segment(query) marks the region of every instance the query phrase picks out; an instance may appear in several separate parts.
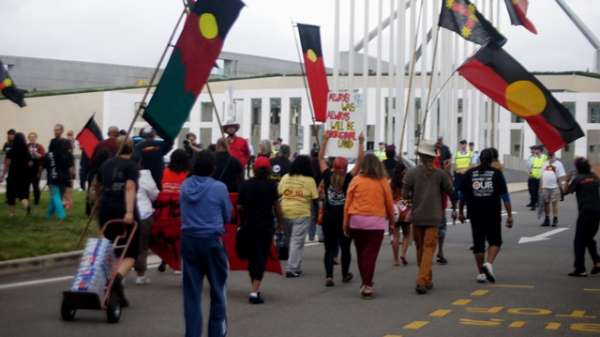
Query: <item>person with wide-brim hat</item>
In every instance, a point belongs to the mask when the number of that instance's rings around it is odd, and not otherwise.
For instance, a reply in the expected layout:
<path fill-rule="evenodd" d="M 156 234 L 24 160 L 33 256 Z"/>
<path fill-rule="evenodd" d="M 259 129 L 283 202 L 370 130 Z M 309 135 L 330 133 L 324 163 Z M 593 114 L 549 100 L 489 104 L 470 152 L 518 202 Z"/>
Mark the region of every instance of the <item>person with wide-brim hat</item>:
<path fill-rule="evenodd" d="M 240 137 L 236 135 L 240 128 L 240 124 L 232 120 L 227 122 L 222 127 L 223 132 L 227 135 L 227 140 L 228 142 L 230 155 L 234 157 L 239 160 L 242 165 L 242 167 L 246 167 L 249 160 L 250 154 L 250 150 L 248 145 L 248 141 L 244 138 Z"/>
<path fill-rule="evenodd" d="M 418 294 L 424 294 L 433 288 L 432 273 L 433 258 L 438 242 L 438 227 L 443 218 L 442 201 L 443 194 L 453 196 L 453 188 L 450 177 L 445 171 L 435 168 L 433 164 L 436 154 L 435 143 L 427 140 L 422 140 L 416 150 L 419 157 L 419 164 L 406 172 L 404 179 L 402 194 L 404 199 L 409 201 L 412 206 L 411 220 L 413 227 L 413 236 L 416 246 L 419 270 L 416 282 L 416 290 Z M 455 200 L 453 197 L 452 201 L 453 209 L 453 217 L 456 217 L 455 206 Z"/>

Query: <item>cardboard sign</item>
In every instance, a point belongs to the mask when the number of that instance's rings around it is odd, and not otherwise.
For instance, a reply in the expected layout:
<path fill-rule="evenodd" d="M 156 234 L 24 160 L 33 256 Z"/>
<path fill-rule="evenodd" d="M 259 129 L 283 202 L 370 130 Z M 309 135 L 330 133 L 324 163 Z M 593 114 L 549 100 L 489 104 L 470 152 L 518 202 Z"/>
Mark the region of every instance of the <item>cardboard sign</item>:
<path fill-rule="evenodd" d="M 328 99 L 327 121 L 326 123 L 325 132 L 329 137 L 326 156 L 330 157 L 336 157 L 357 158 L 358 155 L 359 137 L 365 126 L 365 112 L 361 94 L 356 92 L 352 93 L 343 91 L 338 92 L 330 92 Z"/>

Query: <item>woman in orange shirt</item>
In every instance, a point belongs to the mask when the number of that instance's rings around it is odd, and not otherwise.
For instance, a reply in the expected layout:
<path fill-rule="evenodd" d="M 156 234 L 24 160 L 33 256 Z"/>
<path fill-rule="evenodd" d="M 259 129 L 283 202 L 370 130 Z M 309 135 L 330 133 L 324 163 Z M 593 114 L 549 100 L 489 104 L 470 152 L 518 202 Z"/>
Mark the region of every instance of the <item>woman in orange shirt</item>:
<path fill-rule="evenodd" d="M 344 211 L 344 233 L 354 240 L 357 253 L 357 260 L 362 282 L 360 290 L 362 298 L 371 298 L 373 294 L 373 277 L 377 258 L 386 228 L 394 229 L 394 212 L 393 199 L 384 166 L 374 154 L 367 154 L 360 166 L 360 174 L 352 180 L 348 189 Z"/>

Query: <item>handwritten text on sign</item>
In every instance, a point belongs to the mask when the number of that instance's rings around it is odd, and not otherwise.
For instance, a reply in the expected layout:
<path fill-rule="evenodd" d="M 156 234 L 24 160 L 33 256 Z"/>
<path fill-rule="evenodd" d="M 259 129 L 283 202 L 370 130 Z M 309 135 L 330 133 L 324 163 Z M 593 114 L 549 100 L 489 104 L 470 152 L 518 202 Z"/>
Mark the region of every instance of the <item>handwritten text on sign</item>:
<path fill-rule="evenodd" d="M 357 93 L 339 92 L 337 93 L 330 93 L 328 97 L 328 108 L 326 128 L 326 133 L 330 139 L 327 150 L 327 156 L 341 156 L 349 158 L 356 158 L 358 151 L 358 136 L 364 127 L 364 114 L 362 104 L 361 95 Z"/>

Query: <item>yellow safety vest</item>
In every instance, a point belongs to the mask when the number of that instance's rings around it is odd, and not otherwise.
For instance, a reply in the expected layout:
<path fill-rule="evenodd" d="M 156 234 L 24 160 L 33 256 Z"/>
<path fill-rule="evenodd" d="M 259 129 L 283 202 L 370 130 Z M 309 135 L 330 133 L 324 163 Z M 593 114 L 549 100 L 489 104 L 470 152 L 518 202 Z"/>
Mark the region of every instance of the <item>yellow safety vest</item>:
<path fill-rule="evenodd" d="M 461 153 L 460 151 L 457 151 L 455 155 L 455 167 L 456 171 L 464 171 L 469 169 L 470 168 L 473 156 L 473 152 L 469 151 L 465 153 Z"/>
<path fill-rule="evenodd" d="M 386 160 L 387 158 L 385 151 L 377 150 L 374 153 L 376 157 L 382 161 Z"/>
<path fill-rule="evenodd" d="M 531 172 L 531 177 L 535 178 L 536 179 L 540 179 L 542 175 L 542 171 L 541 170 L 544 163 L 547 159 L 545 155 L 541 155 L 541 156 L 533 158 Z"/>

